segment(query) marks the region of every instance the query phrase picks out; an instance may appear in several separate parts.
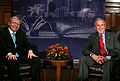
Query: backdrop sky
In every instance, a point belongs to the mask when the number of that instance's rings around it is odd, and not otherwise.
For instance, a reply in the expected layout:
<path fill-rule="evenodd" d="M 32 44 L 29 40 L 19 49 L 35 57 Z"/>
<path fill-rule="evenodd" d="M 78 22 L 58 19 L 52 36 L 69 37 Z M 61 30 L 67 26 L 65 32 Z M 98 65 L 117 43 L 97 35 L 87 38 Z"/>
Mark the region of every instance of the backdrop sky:
<path fill-rule="evenodd" d="M 94 28 L 94 22 L 95 18 L 100 17 L 105 18 L 105 4 L 104 6 L 105 0 L 13 0 L 13 15 L 17 15 L 18 16 L 22 19 L 22 23 L 21 27 L 25 30 L 28 38 L 30 42 L 38 47 L 38 52 L 43 51 L 48 47 L 48 46 L 53 45 L 56 43 L 61 43 L 67 45 L 70 49 L 73 58 L 80 58 L 81 55 L 82 57 L 82 50 L 86 42 L 89 35 L 95 32 L 96 32 Z"/>

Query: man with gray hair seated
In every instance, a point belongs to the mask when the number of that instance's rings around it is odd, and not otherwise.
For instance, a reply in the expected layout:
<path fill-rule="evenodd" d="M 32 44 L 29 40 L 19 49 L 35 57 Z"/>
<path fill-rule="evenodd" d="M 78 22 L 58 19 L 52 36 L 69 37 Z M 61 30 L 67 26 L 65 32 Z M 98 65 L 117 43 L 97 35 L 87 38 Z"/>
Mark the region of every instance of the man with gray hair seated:
<path fill-rule="evenodd" d="M 23 62 L 23 60 L 26 64 L 27 63 L 31 65 L 31 71 L 32 81 L 40 81 L 40 61 L 38 56 L 36 55 L 35 54 L 35 50 L 36 50 L 28 41 L 26 37 L 26 36 L 25 32 L 21 29 L 20 28 L 21 21 L 19 17 L 15 16 L 11 17 L 8 23 L 8 28 L 5 28 L 0 31 L 0 44 L 2 48 L 1 47 L 2 55 L 3 53 L 6 60 L 6 63 L 10 76 L 12 79 L 12 81 L 22 81 L 19 75 L 19 64 Z"/>
<path fill-rule="evenodd" d="M 93 34 L 88 37 L 88 40 L 83 50 L 83 54 L 84 56 L 80 58 L 80 62 L 79 75 L 79 81 L 88 81 L 88 72 L 89 74 L 88 68 L 94 64 L 98 64 L 102 66 L 103 72 L 102 81 L 113 81 L 114 71 L 114 67 L 115 67 L 117 62 L 115 61 L 116 57 L 120 56 L 120 43 L 118 39 L 116 34 L 113 32 L 109 32 L 105 31 L 106 27 L 106 23 L 104 19 L 100 18 L 98 18 L 95 20 L 95 24 L 94 28 L 95 28 L 97 32 Z"/>

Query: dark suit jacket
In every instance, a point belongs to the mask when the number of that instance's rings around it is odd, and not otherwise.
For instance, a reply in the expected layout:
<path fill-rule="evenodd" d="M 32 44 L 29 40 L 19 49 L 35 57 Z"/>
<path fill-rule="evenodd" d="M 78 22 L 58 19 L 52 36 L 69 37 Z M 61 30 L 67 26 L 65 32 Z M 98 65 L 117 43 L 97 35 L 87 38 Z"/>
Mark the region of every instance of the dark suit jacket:
<path fill-rule="evenodd" d="M 23 56 L 25 54 L 25 50 L 27 53 L 29 49 L 30 51 L 30 49 L 34 51 L 36 50 L 33 48 L 33 47 L 28 41 L 26 37 L 26 36 L 25 32 L 21 29 L 19 29 L 16 33 L 16 43 L 17 47 L 15 49 L 15 46 L 13 42 L 12 38 L 8 29 L 8 27 L 5 28 L 0 31 L 0 40 L 1 50 L 5 57 L 8 53 L 12 52 L 10 53 L 15 54 L 16 54 L 16 52 L 21 56 Z"/>
<path fill-rule="evenodd" d="M 116 57 L 119 55 L 120 57 L 120 44 L 116 34 L 112 32 L 107 32 L 106 30 L 105 35 L 105 40 L 106 46 L 108 53 L 109 56 Z M 97 32 L 93 34 L 88 37 L 88 40 L 83 50 L 83 54 L 87 56 L 90 56 L 91 53 L 93 53 L 97 55 L 98 55 L 102 54 L 100 53 L 99 40 L 99 35 Z"/>

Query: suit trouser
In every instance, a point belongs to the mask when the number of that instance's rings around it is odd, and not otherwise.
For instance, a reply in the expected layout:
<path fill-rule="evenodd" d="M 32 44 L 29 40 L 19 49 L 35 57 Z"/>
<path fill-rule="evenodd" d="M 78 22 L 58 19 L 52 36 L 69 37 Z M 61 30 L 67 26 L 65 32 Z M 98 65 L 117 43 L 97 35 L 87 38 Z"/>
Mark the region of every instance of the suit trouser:
<path fill-rule="evenodd" d="M 12 78 L 12 81 L 22 81 L 19 75 L 19 64 L 22 63 L 27 63 L 31 65 L 31 71 L 32 81 L 40 81 L 40 62 L 39 58 L 33 57 L 32 59 L 28 59 L 24 57 L 20 57 L 22 58 L 18 58 L 18 61 L 10 60 L 7 61 L 7 65 L 10 77 Z"/>
<path fill-rule="evenodd" d="M 87 79 L 88 79 L 88 75 L 89 71 L 88 72 L 88 67 L 94 64 L 96 64 L 96 63 L 92 57 L 88 56 L 84 56 L 80 58 L 80 62 L 79 75 L 79 81 L 83 81 Z M 114 71 L 113 71 L 117 62 L 115 61 L 117 60 L 112 59 L 110 60 L 109 60 L 103 64 L 102 63 L 102 68 L 104 72 L 103 71 L 102 81 L 113 81 L 113 78 L 112 78 L 114 75 Z"/>

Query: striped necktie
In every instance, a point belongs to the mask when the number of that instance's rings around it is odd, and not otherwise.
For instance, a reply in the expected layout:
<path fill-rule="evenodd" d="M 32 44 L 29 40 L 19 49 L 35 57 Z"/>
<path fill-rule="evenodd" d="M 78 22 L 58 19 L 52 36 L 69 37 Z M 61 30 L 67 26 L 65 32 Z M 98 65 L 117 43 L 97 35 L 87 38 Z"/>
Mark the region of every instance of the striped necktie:
<path fill-rule="evenodd" d="M 16 39 L 15 32 L 13 32 L 12 35 L 13 35 L 12 38 L 15 45 L 15 49 L 17 47 L 16 43 Z M 14 54 L 17 56 L 15 57 L 19 57 L 19 54 L 18 53 Z"/>

